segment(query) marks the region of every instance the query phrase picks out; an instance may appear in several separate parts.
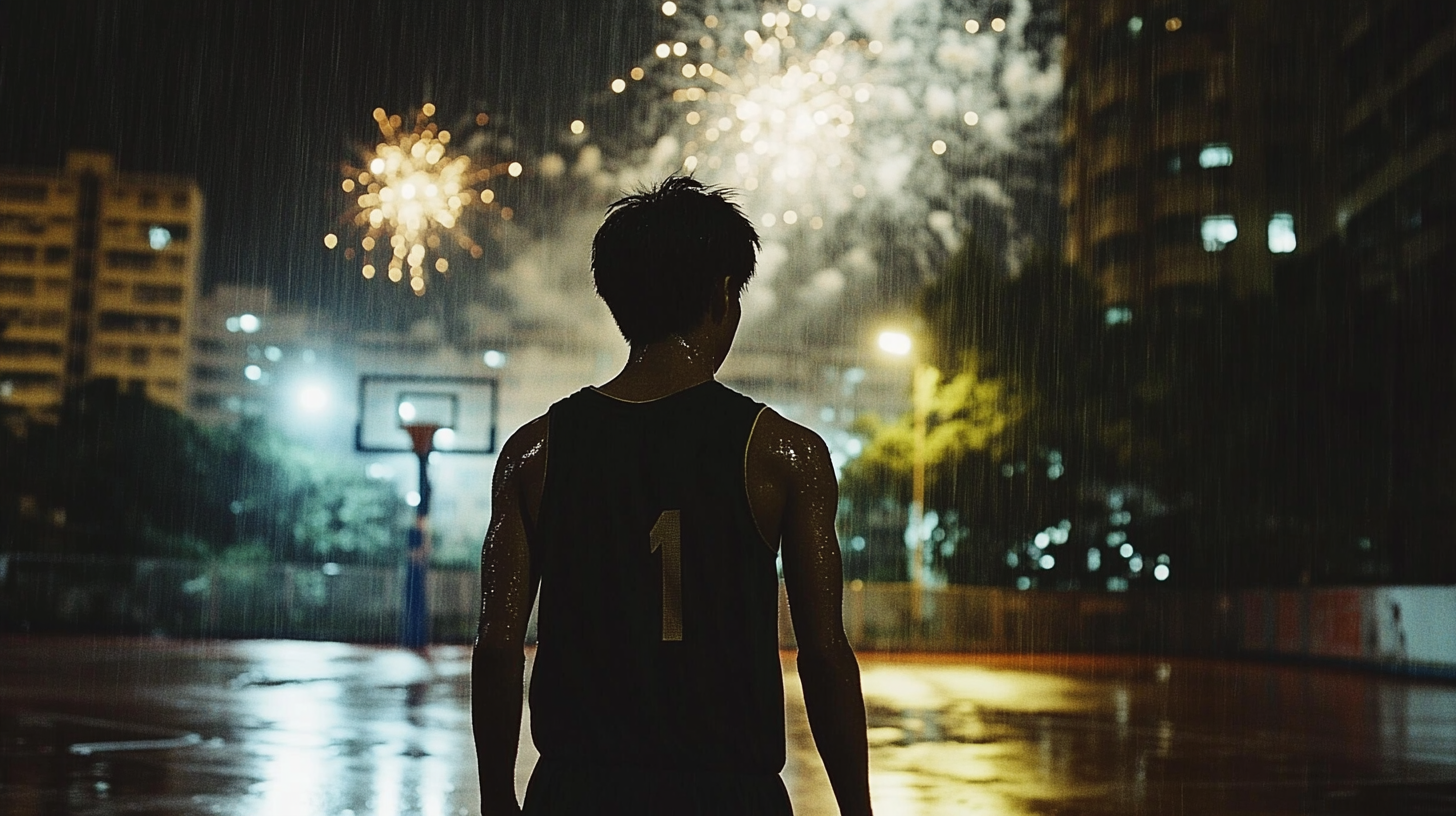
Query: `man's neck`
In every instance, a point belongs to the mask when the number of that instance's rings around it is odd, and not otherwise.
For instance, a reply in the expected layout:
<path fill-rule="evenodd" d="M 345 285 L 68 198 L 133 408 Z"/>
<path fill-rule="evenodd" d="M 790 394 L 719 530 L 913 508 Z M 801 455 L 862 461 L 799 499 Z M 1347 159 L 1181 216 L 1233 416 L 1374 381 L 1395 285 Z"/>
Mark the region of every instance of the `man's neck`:
<path fill-rule="evenodd" d="M 701 343 L 694 343 L 691 339 L 674 336 L 662 341 L 633 348 L 628 361 L 620 373 L 597 390 L 610 396 L 631 401 L 644 401 L 660 398 L 713 379 L 718 363 Z"/>

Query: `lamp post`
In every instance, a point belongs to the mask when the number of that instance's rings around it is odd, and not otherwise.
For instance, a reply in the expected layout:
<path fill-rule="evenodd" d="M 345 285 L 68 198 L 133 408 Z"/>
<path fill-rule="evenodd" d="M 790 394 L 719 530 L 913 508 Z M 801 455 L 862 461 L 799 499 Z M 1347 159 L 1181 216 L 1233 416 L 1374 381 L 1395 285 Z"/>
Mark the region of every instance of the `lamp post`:
<path fill-rule="evenodd" d="M 906 542 L 910 550 L 908 570 L 911 586 L 911 617 L 916 639 L 922 634 L 924 618 L 922 598 L 925 580 L 924 502 L 928 413 L 940 375 L 937 370 L 913 357 L 914 363 L 911 387 L 912 419 L 912 496 L 909 509 Z M 879 334 L 878 345 L 884 352 L 901 357 L 912 357 L 913 341 L 909 334 L 897 331 L 884 331 Z"/>

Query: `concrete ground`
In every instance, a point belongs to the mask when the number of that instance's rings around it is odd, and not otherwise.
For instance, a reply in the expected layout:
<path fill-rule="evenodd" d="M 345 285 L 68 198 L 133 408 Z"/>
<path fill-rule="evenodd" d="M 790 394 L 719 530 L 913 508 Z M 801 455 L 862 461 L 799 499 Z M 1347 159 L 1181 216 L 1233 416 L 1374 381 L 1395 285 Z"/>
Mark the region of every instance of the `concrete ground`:
<path fill-rule="evenodd" d="M 877 814 L 1329 814 L 1456 813 L 1456 687 L 1360 673 L 1248 663 L 1063 656 L 915 656 L 861 655 L 870 721 L 872 788 Z M 438 646 L 426 660 L 408 651 L 333 643 L 262 641 L 222 642 L 0 637 L 0 814 L 194 814 L 336 816 L 477 814 L 476 783 L 468 716 L 468 650 Z M 800 816 L 837 813 L 807 727 L 791 654 L 785 656 L 790 747 L 785 779 Z M 519 781 L 522 787 L 535 758 L 524 739 Z"/>

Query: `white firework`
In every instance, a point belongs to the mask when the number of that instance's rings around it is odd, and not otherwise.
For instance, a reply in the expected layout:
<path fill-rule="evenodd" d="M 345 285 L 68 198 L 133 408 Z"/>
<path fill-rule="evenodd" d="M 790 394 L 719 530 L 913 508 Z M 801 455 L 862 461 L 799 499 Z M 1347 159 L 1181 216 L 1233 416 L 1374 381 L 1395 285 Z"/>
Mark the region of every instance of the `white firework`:
<path fill-rule="evenodd" d="M 709 7 L 692 9 L 668 1 L 661 6 L 676 28 L 641 64 L 609 82 L 609 90 L 639 104 L 656 147 L 645 171 L 676 168 L 743 191 L 742 202 L 769 244 L 783 245 L 765 255 L 800 271 L 787 285 L 836 291 L 849 280 L 883 274 L 885 251 L 909 251 L 911 278 L 926 277 L 969 228 L 992 224 L 1011 245 L 1017 238 L 1013 216 L 1020 190 L 1008 167 L 1026 148 L 1028 128 L 1049 131 L 1047 113 L 1061 86 L 1054 41 L 1030 45 L 1027 31 L 1036 16 L 1029 0 L 1012 0 L 1002 16 L 976 13 L 971 2 L 951 6 L 953 0 L 860 0 L 822 5 L 790 0 L 760 4 L 747 0 L 709 0 Z M 571 131 L 580 134 L 586 125 L 577 120 Z"/>

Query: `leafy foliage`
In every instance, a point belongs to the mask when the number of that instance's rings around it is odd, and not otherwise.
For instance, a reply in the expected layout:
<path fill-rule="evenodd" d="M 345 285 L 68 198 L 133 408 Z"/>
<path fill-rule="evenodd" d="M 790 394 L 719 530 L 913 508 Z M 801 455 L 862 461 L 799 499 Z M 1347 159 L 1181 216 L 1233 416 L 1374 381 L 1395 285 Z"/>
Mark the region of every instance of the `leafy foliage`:
<path fill-rule="evenodd" d="M 1280 272 L 1285 281 L 1302 281 L 1309 289 L 1240 297 L 1217 287 L 1161 290 L 1138 304 L 1104 304 L 1094 286 L 1046 256 L 1031 255 L 1014 278 L 1006 276 L 971 238 L 922 295 L 921 311 L 933 361 L 942 366 L 968 365 L 1009 410 L 1006 422 L 975 444 L 944 445 L 927 459 L 927 507 L 957 520 L 937 561 L 950 581 L 1005 584 L 1024 577 L 1032 587 L 1101 588 L 1115 574 L 1147 583 L 1153 563 L 1173 563 L 1174 586 L 1228 587 L 1392 580 L 1425 581 L 1456 572 L 1451 558 L 1441 559 L 1437 531 L 1449 528 L 1456 491 L 1456 434 L 1438 431 L 1447 396 L 1430 384 L 1449 379 L 1427 341 L 1438 333 L 1415 305 L 1375 303 L 1353 291 L 1337 262 L 1315 257 Z M 904 504 L 908 501 L 909 416 L 863 427 L 866 454 L 844 471 L 851 527 L 880 530 L 878 544 L 903 561 Z M 1103 566 L 1094 570 L 1086 551 L 1096 548 Z M 1051 553 L 1053 568 L 1032 566 Z"/>
<path fill-rule="evenodd" d="M 69 399 L 57 425 L 9 423 L 5 438 L 4 495 L 8 498 L 0 512 L 7 548 L 16 549 L 198 558 L 361 561 L 376 557 L 394 544 L 403 503 L 391 491 L 253 425 L 232 429 L 202 427 L 172 409 L 117 390 L 113 382 L 99 381 L 86 386 Z"/>

